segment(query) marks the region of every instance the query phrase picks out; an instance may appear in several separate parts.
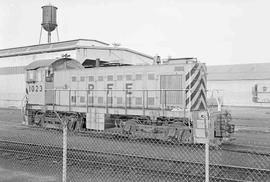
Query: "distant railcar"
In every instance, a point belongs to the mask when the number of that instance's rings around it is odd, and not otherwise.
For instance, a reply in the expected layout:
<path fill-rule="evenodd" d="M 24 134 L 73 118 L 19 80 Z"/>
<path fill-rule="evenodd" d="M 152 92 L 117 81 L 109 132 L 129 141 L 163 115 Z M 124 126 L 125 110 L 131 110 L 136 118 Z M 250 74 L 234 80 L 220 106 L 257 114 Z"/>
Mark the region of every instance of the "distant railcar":
<path fill-rule="evenodd" d="M 36 125 L 49 128 L 61 128 L 61 124 L 53 112 L 55 111 L 68 121 L 68 126 L 69 130 L 77 130 L 81 131 L 92 130 L 119 131 L 124 134 L 137 137 L 166 140 L 173 140 L 185 143 L 200 143 L 205 139 L 207 127 L 209 130 L 209 136 L 212 141 L 217 141 L 221 142 L 230 138 L 233 128 L 229 121 L 228 113 L 215 113 L 215 117 L 210 118 L 210 123 L 205 122 L 208 120 L 206 96 L 206 69 L 205 64 L 201 63 L 194 59 L 185 59 L 174 61 L 169 61 L 161 64 L 132 66 L 114 64 L 100 65 L 99 59 L 91 68 L 84 68 L 80 63 L 73 59 L 65 58 L 53 60 L 42 60 L 34 62 L 27 66 L 26 71 L 26 87 L 28 99 L 25 110 L 25 123 L 29 125 Z"/>

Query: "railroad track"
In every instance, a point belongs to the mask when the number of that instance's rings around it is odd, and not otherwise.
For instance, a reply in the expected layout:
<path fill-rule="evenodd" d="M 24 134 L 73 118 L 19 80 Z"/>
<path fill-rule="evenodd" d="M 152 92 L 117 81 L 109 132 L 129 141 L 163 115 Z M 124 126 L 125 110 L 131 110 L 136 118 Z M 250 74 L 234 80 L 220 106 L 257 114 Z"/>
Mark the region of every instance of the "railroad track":
<path fill-rule="evenodd" d="M 115 171 L 123 171 L 141 174 L 159 176 L 166 177 L 166 179 L 186 181 L 204 181 L 204 164 L 202 163 L 187 161 L 180 161 L 168 159 L 153 158 L 149 157 L 118 153 L 111 153 L 96 151 L 73 149 L 68 149 L 68 160 L 69 164 L 75 165 L 78 167 L 94 167 L 103 168 L 101 167 L 111 168 Z M 270 181 L 270 170 L 264 169 L 248 168 L 235 166 L 231 166 L 211 164 L 210 167 L 210 179 L 213 181 L 232 181 L 236 182 L 249 181 Z M 48 158 L 55 158 L 61 161 L 62 157 L 62 148 L 58 146 L 46 146 L 42 145 L 7 141 L 0 141 L 0 151 L 22 154 L 28 156 L 34 156 Z"/>
<path fill-rule="evenodd" d="M 86 137 L 100 138 L 109 140 L 130 141 L 135 141 L 138 143 L 150 143 L 153 145 L 167 146 L 167 147 L 171 146 L 175 147 L 176 145 L 181 146 L 187 146 L 192 145 L 194 146 L 194 144 L 186 144 L 178 142 L 172 141 L 164 141 L 139 137 L 132 137 L 132 135 L 124 134 L 118 131 L 119 132 L 111 131 L 104 132 L 96 131 L 75 132 L 71 131 L 73 132 L 69 132 L 69 135 L 73 135 L 77 136 Z M 228 151 L 246 153 L 263 155 L 268 156 L 270 156 L 270 148 L 268 147 L 255 146 L 251 145 L 250 146 L 237 144 L 233 144 L 227 143 L 229 144 L 223 144 L 217 148 L 221 150 Z M 36 126 L 28 126 L 28 129 L 41 131 L 50 132 L 59 132 L 58 130 L 41 128 Z M 195 144 L 195 145 L 199 145 L 200 144 Z"/>
<path fill-rule="evenodd" d="M 242 153 L 254 154 L 257 155 L 255 154 L 262 156 L 270 156 L 270 149 L 269 147 L 257 146 L 251 145 L 247 146 L 249 145 L 232 144 L 224 144 L 219 148 L 225 151 L 237 152 Z"/>

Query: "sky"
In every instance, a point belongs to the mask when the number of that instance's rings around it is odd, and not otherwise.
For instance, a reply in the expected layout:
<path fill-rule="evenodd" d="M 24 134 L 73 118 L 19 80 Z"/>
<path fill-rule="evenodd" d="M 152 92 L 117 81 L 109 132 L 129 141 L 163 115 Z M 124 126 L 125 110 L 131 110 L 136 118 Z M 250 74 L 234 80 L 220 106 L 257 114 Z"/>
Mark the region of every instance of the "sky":
<path fill-rule="evenodd" d="M 151 56 L 159 55 L 163 58 L 172 57 L 176 58 L 181 57 L 197 57 L 199 61 L 204 62 L 209 65 L 217 65 L 270 62 L 270 0 L 52 0 L 48 1 L 42 0 L 0 0 L 0 49 L 38 44 L 41 25 L 42 11 L 41 6 L 46 5 L 50 3 L 58 7 L 57 14 L 58 31 L 61 41 L 83 38 L 99 40 L 108 43 L 120 43 L 121 46 L 141 52 Z M 46 31 L 42 32 L 42 43 L 46 43 Z M 56 32 L 52 32 L 52 42 L 57 40 Z"/>

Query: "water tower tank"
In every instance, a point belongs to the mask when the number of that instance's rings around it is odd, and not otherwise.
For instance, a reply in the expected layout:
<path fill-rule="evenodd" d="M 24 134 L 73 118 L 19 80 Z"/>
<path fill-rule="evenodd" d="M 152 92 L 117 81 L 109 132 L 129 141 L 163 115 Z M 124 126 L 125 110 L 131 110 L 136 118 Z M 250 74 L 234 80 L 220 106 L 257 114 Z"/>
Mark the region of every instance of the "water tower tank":
<path fill-rule="evenodd" d="M 42 6 L 43 13 L 42 24 L 41 24 L 44 29 L 48 32 L 50 33 L 51 32 L 57 27 L 56 18 L 56 13 L 57 7 L 50 5 L 45 5 L 47 6 Z"/>

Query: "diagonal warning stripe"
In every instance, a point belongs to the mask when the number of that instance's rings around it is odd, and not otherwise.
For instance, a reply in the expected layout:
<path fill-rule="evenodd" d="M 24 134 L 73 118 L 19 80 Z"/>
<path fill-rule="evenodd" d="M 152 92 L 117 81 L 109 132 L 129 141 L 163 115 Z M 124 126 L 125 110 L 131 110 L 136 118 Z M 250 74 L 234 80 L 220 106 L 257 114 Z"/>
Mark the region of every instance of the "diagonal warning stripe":
<path fill-rule="evenodd" d="M 186 75 L 186 101 L 185 99 L 186 106 L 192 110 L 202 109 L 206 109 L 207 105 L 206 98 L 206 67 L 204 64 L 200 64 L 196 63 L 190 70 Z"/>

